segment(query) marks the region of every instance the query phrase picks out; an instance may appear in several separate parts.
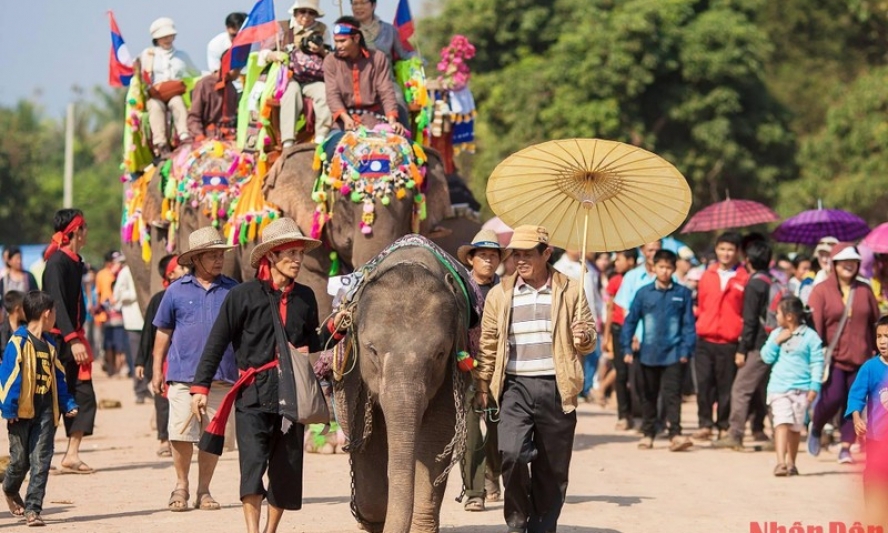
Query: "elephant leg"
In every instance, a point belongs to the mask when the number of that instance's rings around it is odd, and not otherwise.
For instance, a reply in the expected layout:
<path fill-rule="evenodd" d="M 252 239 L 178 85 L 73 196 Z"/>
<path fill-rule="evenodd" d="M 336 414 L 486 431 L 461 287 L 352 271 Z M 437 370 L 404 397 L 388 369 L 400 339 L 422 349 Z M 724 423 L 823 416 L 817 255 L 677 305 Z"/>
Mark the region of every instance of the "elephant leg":
<path fill-rule="evenodd" d="M 438 533 L 440 525 L 440 511 L 446 487 L 446 480 L 436 487 L 433 483 L 444 471 L 450 461 L 450 456 L 438 462 L 437 457 L 452 440 L 455 430 L 455 421 L 456 415 L 452 383 L 449 375 L 430 403 L 417 436 L 416 479 L 415 483 L 414 510 L 411 533 Z M 455 472 L 459 475 L 459 467 L 454 467 Z"/>
<path fill-rule="evenodd" d="M 360 451 L 351 453 L 354 472 L 354 500 L 359 522 L 364 529 L 372 533 L 382 532 L 385 524 L 388 502 L 389 487 L 388 482 L 388 447 L 386 425 L 382 413 L 378 407 L 374 407 L 372 433 Z M 358 435 L 351 435 L 351 440 L 361 437 Z"/>

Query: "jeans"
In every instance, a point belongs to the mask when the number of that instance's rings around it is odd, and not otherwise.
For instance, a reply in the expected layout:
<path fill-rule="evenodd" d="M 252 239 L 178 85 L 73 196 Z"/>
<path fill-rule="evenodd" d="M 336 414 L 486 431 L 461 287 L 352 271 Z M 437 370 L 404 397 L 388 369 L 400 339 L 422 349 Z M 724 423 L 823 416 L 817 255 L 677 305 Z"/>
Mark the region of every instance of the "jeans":
<path fill-rule="evenodd" d="M 590 393 L 593 387 L 594 380 L 601 354 L 600 345 L 596 344 L 595 349 L 591 353 L 586 355 L 583 360 L 584 382 L 583 389 L 581 394 L 584 398 Z"/>
<path fill-rule="evenodd" d="M 8 421 L 7 423 L 10 452 L 10 460 L 3 482 L 3 491 L 7 494 L 18 494 L 26 476 L 30 470 L 30 479 L 25 498 L 25 511 L 42 512 L 51 460 L 54 450 L 54 439 L 56 428 L 53 418 L 52 395 L 48 394 L 41 400 L 35 394 L 35 417 L 31 419 L 20 419 L 14 422 Z"/>

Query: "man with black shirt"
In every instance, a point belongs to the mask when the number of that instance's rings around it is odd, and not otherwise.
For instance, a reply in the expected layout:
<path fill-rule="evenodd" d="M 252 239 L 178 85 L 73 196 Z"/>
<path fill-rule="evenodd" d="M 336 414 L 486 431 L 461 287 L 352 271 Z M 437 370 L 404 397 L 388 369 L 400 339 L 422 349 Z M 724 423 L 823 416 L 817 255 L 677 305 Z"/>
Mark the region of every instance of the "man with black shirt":
<path fill-rule="evenodd" d="M 45 263 L 42 287 L 53 298 L 56 308 L 56 327 L 51 331 L 56 335 L 60 362 L 64 363 L 67 386 L 79 408 L 76 417 L 64 419 L 69 443 L 60 464 L 60 473 L 89 474 L 94 470 L 81 460 L 79 452 L 83 436 L 92 436 L 96 413 L 96 399 L 92 381 L 92 366 L 93 356 L 83 328 L 86 314 L 84 307 L 82 284 L 84 265 L 79 253 L 87 242 L 87 226 L 83 213 L 78 209 L 62 209 L 55 214 L 54 223 L 55 233 L 44 255 Z"/>
<path fill-rule="evenodd" d="M 758 390 L 766 384 L 770 371 L 770 366 L 762 361 L 760 351 L 767 339 L 766 322 L 766 315 L 771 302 L 769 298 L 773 284 L 780 284 L 768 273 L 772 254 L 771 246 L 765 241 L 757 240 L 749 243 L 745 250 L 747 260 L 746 265 L 751 273 L 743 294 L 743 327 L 738 346 L 735 362 L 738 368 L 731 392 L 730 426 L 727 433 L 713 443 L 716 448 L 729 448 L 742 451 L 742 441 L 751 404 Z M 759 428 L 753 427 L 757 441 L 762 440 L 763 431 Z"/>
<path fill-rule="evenodd" d="M 298 348 L 307 347 L 309 352 L 318 352 L 331 340 L 338 341 L 342 336 L 336 331 L 339 315 L 319 329 L 318 309 L 315 296 L 310 288 L 295 282 L 306 252 L 320 245 L 320 241 L 304 237 L 293 219 L 278 218 L 263 229 L 260 242 L 251 253 L 251 265 L 258 269 L 256 279 L 234 287 L 226 297 L 208 338 L 191 387 L 193 412 L 199 417 L 205 413 L 210 386 L 228 345 L 234 345 L 236 365 L 242 375 L 226 397 L 215 418 L 201 439 L 201 449 L 211 450 L 222 432 L 216 420 L 226 420 L 234 403 L 241 477 L 240 492 L 248 533 L 258 533 L 262 500 L 267 496 L 269 505 L 265 533 L 275 533 L 285 510 L 299 510 L 302 504 L 303 426 L 295 423 L 284 434 L 279 399 L 274 314 L 279 313 L 289 343 Z M 263 476 L 268 470 L 268 490 L 264 487 Z"/>

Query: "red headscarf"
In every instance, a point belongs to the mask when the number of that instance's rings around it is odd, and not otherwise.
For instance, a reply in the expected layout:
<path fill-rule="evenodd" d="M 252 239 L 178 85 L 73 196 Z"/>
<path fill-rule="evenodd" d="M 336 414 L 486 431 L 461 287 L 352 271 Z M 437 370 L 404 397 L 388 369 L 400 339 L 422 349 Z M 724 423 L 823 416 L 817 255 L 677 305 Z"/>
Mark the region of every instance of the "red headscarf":
<path fill-rule="evenodd" d="M 51 241 L 44 254 L 44 260 L 48 260 L 51 255 L 56 251 L 70 243 L 70 234 L 76 231 L 85 225 L 85 220 L 82 215 L 77 214 L 65 228 L 64 230 L 57 232 L 52 236 Z"/>
<path fill-rule="evenodd" d="M 170 285 L 169 277 L 178 266 L 178 256 L 174 255 L 168 264 L 165 270 L 163 282 L 164 289 Z"/>
<path fill-rule="evenodd" d="M 257 280 L 272 282 L 271 268 L 271 264 L 266 255 L 264 256 L 260 260 L 257 272 Z M 297 248 L 304 248 L 304 244 L 301 242 L 295 241 L 282 244 L 269 250 L 269 252 L 279 252 Z"/>

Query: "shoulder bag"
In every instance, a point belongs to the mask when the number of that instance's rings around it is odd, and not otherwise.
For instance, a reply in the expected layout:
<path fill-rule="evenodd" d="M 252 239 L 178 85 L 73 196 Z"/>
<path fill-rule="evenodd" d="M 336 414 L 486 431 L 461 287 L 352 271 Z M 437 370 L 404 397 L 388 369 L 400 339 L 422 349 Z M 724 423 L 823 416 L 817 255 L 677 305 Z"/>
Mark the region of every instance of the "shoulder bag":
<path fill-rule="evenodd" d="M 278 391 L 280 411 L 284 418 L 282 430 L 285 434 L 293 423 L 306 425 L 313 424 L 330 424 L 330 415 L 321 386 L 312 368 L 308 356 L 297 351 L 295 347 L 287 341 L 277 302 L 273 294 L 269 294 L 269 302 L 271 306 L 279 361 L 278 369 L 279 377 Z"/>

